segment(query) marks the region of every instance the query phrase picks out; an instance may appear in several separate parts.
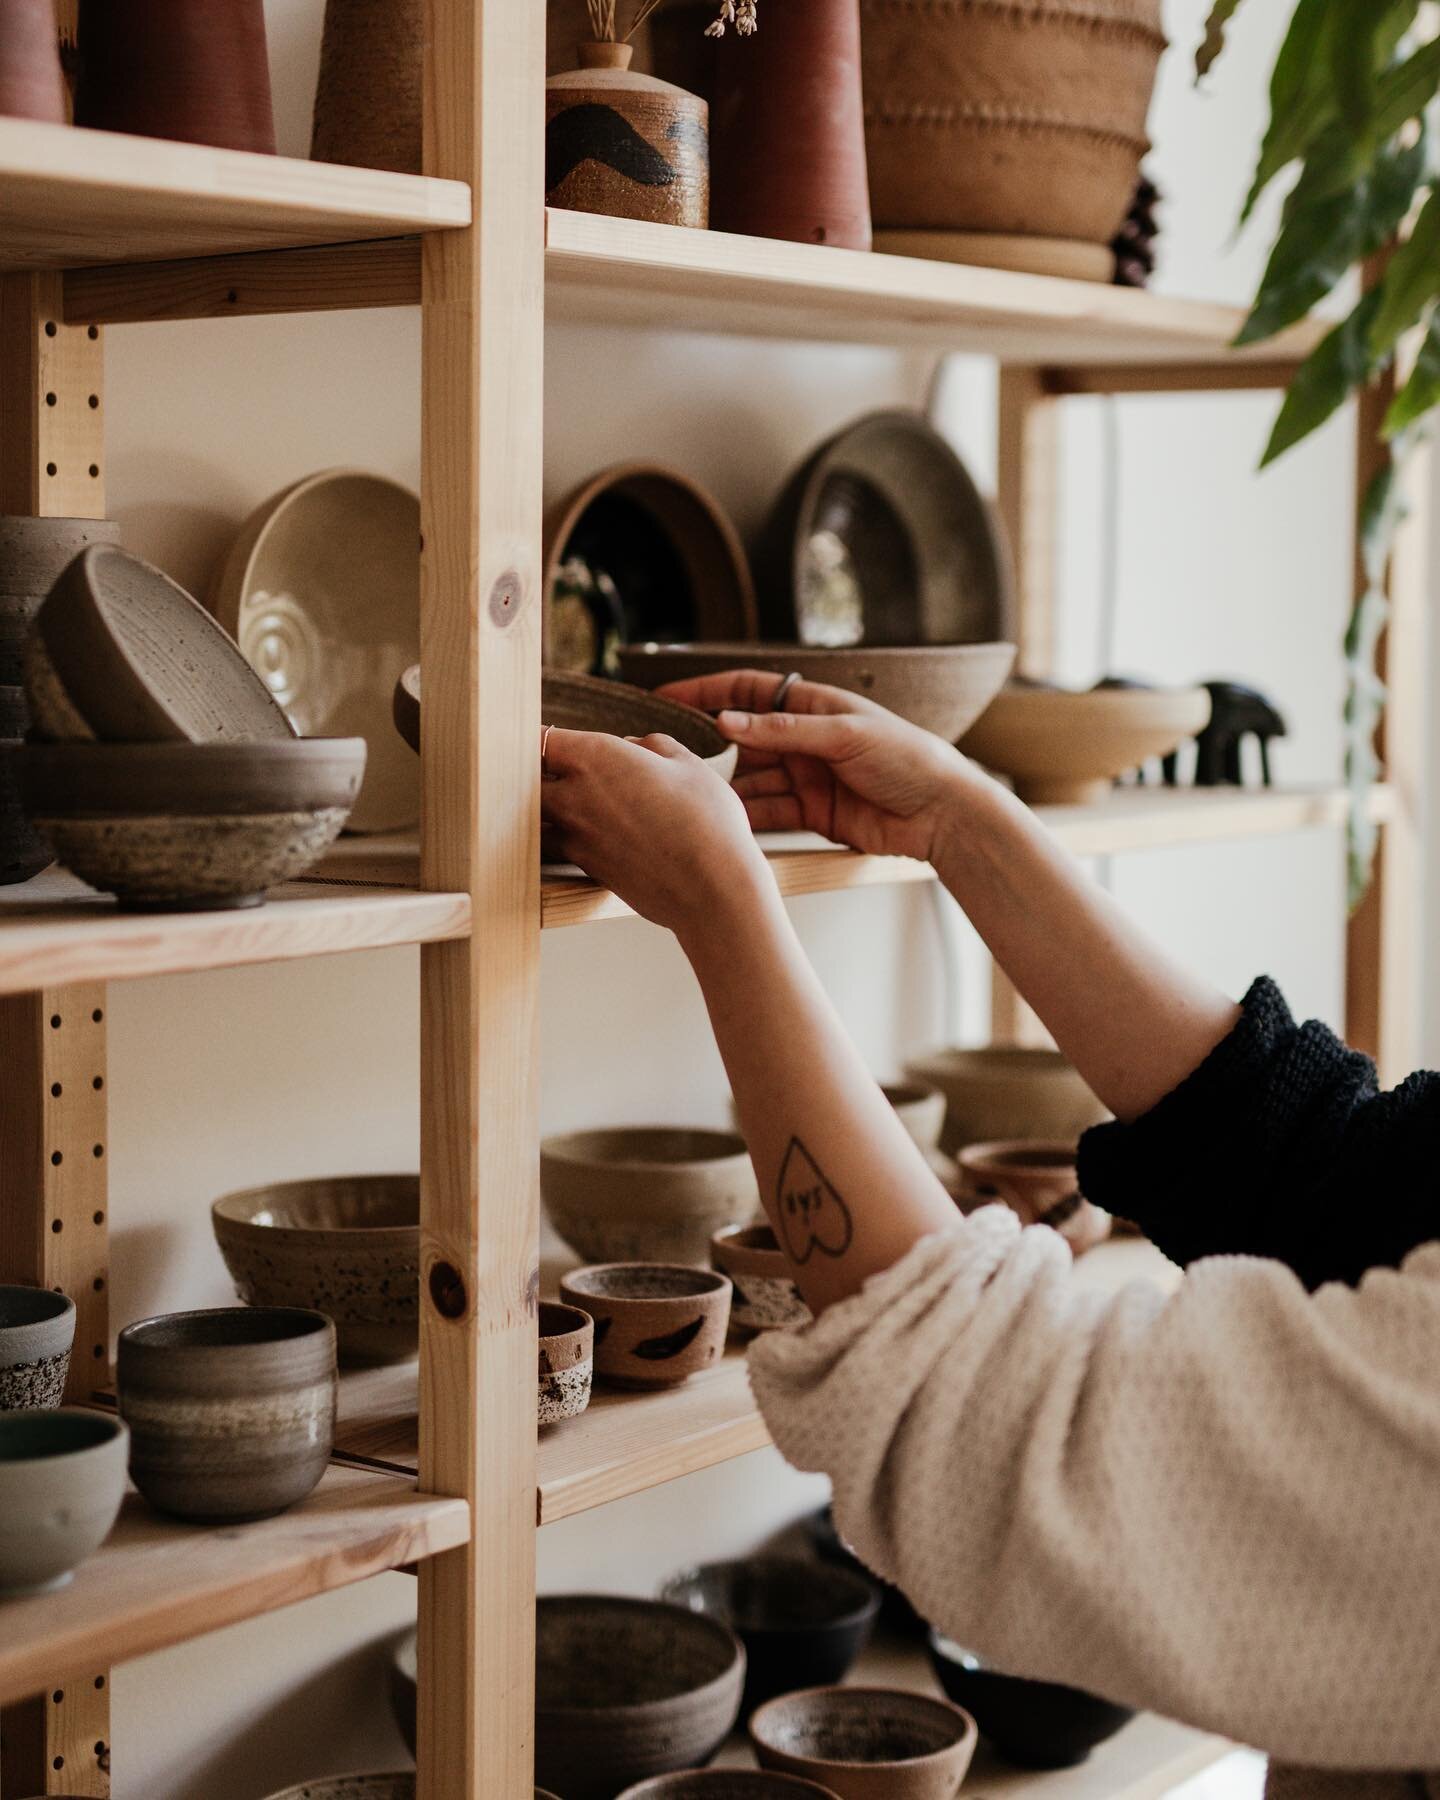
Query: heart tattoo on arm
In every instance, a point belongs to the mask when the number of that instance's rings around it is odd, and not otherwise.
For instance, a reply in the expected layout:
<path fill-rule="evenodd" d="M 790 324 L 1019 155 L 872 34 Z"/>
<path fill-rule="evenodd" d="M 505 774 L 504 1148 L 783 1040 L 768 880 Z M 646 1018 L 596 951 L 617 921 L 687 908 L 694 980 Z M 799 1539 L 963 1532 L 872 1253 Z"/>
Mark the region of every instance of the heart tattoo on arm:
<path fill-rule="evenodd" d="M 795 1263 L 804 1265 L 815 1251 L 832 1258 L 843 1256 L 853 1240 L 853 1223 L 848 1207 L 798 1138 L 792 1138 L 782 1163 L 777 1186 L 777 1211 L 787 1253 Z"/>

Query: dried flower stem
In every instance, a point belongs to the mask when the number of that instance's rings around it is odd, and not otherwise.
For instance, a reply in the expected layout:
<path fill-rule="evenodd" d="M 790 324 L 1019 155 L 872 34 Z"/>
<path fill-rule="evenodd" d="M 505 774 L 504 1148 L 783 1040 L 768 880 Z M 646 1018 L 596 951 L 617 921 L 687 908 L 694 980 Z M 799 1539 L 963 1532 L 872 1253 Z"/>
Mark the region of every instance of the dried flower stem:
<path fill-rule="evenodd" d="M 618 0 L 586 0 L 587 11 L 593 36 L 600 42 L 629 42 L 654 11 L 662 4 L 664 0 L 636 0 L 628 28 L 622 33 L 618 27 Z"/>
<path fill-rule="evenodd" d="M 718 15 L 705 30 L 705 36 L 713 38 L 724 37 L 727 26 L 732 26 L 738 36 L 754 35 L 758 27 L 757 14 L 757 0 L 718 0 Z"/>

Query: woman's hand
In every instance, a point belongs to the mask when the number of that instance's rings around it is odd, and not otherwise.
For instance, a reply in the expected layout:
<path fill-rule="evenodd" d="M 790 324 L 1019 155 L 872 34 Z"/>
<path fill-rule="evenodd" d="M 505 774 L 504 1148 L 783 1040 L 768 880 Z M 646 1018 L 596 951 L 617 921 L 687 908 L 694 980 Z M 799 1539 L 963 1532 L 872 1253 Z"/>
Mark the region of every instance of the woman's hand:
<path fill-rule="evenodd" d="M 743 907 L 774 884 L 747 822 L 744 807 L 727 783 L 676 741 L 660 733 L 633 741 L 602 733 L 551 728 L 544 737 L 542 817 L 559 835 L 565 855 L 649 920 L 672 930 L 684 941 L 692 929 L 737 904 Z"/>
<path fill-rule="evenodd" d="M 791 684 L 783 713 L 770 710 L 783 677 L 756 671 L 731 671 L 674 683 L 660 690 L 666 696 L 718 714 L 720 729 L 741 747 L 740 772 L 735 783 L 755 831 L 809 829 L 860 851 L 933 861 L 949 815 L 963 805 L 966 791 L 987 781 L 947 742 L 857 695 L 803 680 Z"/>

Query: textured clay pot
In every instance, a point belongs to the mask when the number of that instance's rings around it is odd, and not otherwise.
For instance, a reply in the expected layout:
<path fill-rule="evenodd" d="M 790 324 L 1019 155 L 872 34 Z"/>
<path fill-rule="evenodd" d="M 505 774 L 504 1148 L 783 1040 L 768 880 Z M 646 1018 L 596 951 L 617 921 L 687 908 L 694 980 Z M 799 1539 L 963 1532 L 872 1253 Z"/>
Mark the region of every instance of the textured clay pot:
<path fill-rule="evenodd" d="M 796 1329 L 809 1323 L 812 1315 L 793 1279 L 789 1262 L 769 1225 L 728 1227 L 712 1236 L 710 1253 L 712 1265 L 730 1279 L 733 1288 L 731 1318 L 734 1325 L 748 1332 Z"/>
<path fill-rule="evenodd" d="M 61 1405 L 75 1331 L 76 1311 L 72 1300 L 45 1287 L 0 1285 L 0 1411 L 52 1408 Z"/>
<path fill-rule="evenodd" d="M 740 1643 L 725 1626 L 679 1607 L 657 1602 L 604 1596 L 560 1595 L 540 1597 L 536 1610 L 536 1778 L 568 1800 L 609 1800 L 623 1787 L 645 1777 L 702 1764 L 714 1754 L 737 1719 L 746 1660 Z"/>
<path fill-rule="evenodd" d="M 0 515 L 0 684 L 13 685 L 23 682 L 24 650 L 36 616 L 49 591 L 68 563 L 91 543 L 116 542 L 119 528 L 111 521 Z"/>
<path fill-rule="evenodd" d="M 125 1491 L 129 1433 L 124 1425 L 111 1416 L 88 1409 L 69 1407 L 0 1413 L 0 1598 L 48 1591 L 67 1584 L 75 1567 L 101 1545 L 114 1523 Z"/>
<path fill-rule="evenodd" d="M 657 1777 L 624 1790 L 617 1800 L 835 1800 L 833 1792 L 803 1779 L 774 1772 L 753 1770 L 693 1770 Z"/>
<path fill-rule="evenodd" d="M 1134 1710 L 1062 1684 L 1007 1676 L 933 1630 L 927 1639 L 931 1666 L 947 1697 L 973 1715 L 980 1733 L 1008 1761 L 1030 1768 L 1064 1768 L 1082 1763 L 1096 1746 L 1110 1738 L 1135 1716 Z"/>
<path fill-rule="evenodd" d="M 677 1385 L 717 1361 L 723 1352 L 730 1311 L 731 1285 L 727 1277 L 706 1269 L 654 1263 L 617 1263 L 581 1267 L 561 1279 L 561 1300 L 590 1314 L 594 1321 L 594 1359 L 596 1376 L 609 1385 L 629 1389 L 651 1389 Z"/>
<path fill-rule="evenodd" d="M 545 1426 L 584 1413 L 590 1401 L 593 1377 L 595 1324 L 590 1315 L 579 1307 L 543 1301 L 539 1306 L 538 1373 L 538 1424 Z"/>
<path fill-rule="evenodd" d="M 301 1309 L 235 1308 L 166 1315 L 128 1325 L 119 1335 L 116 1372 L 119 1410 L 132 1432 L 130 1473 L 137 1487 L 159 1511 L 196 1522 L 235 1522 L 272 1516 L 306 1498 L 323 1476 L 332 1450 L 337 1393 L 334 1325 L 320 1313 Z"/>
<path fill-rule="evenodd" d="M 999 1199 L 1011 1208 L 1026 1225 L 1045 1224 L 1058 1231 L 1077 1256 L 1110 1236 L 1111 1216 L 1085 1199 L 1078 1188 L 1074 1142 L 1002 1142 L 973 1144 L 959 1153 L 962 1188 L 958 1201 L 966 1212 Z"/>
<path fill-rule="evenodd" d="M 760 1766 L 805 1776 L 831 1789 L 842 1800 L 953 1800 L 974 1754 L 977 1726 L 966 1712 L 946 1701 L 904 1691 L 858 1687 L 820 1687 L 787 1694 L 755 1710 L 747 1727 Z"/>
<path fill-rule="evenodd" d="M 0 8 L 0 114 L 62 124 L 66 123 L 65 91 L 60 61 L 53 0 L 7 0 Z"/>
<path fill-rule="evenodd" d="M 621 43 L 588 42 L 578 45 L 579 68 L 549 77 L 546 84 L 546 201 L 550 206 L 702 229 L 709 218 L 709 163 L 708 108 L 703 100 L 671 84 L 631 70 L 631 46 Z"/>
<path fill-rule="evenodd" d="M 422 172 L 423 22 L 421 0 L 326 0 L 310 155 L 315 160 L 418 174 Z"/>
<path fill-rule="evenodd" d="M 1000 1140 L 1063 1140 L 1073 1146 L 1085 1130 L 1109 1117 L 1108 1112 L 1067 1059 L 1057 1050 L 999 1046 L 974 1049 L 943 1049 L 906 1062 L 906 1074 L 943 1092 L 948 1104 L 939 1147 L 950 1156 L 971 1143 Z"/>
<path fill-rule="evenodd" d="M 717 43 L 712 127 L 713 149 L 711 223 L 718 230 L 867 250 L 871 244 L 871 212 L 867 185 L 858 0 L 811 0 L 810 5 L 778 4 L 763 13 L 759 34 L 745 39 L 730 31 Z"/>
<path fill-rule="evenodd" d="M 75 100 L 76 125 L 272 154 L 276 149 L 268 64 L 263 0 L 224 0 L 223 4 L 196 5 L 196 0 L 128 0 L 120 7 L 111 0 L 81 0 L 79 21 L 80 69 Z"/>
<path fill-rule="evenodd" d="M 758 1187 L 745 1143 L 737 1134 L 701 1128 L 633 1126 L 552 1135 L 541 1143 L 541 1195 L 548 1217 L 561 1237 L 586 1261 L 705 1263 L 714 1232 L 752 1219 L 759 1204 Z"/>
<path fill-rule="evenodd" d="M 997 234 L 1106 244 L 1127 214 L 1147 146 L 1146 119 L 1159 58 L 1165 46 L 1157 0 L 928 0 L 861 0 L 866 135 L 871 199 L 878 234 L 890 229 Z"/>
<path fill-rule="evenodd" d="M 333 1776 L 304 1782 L 269 1795 L 268 1800 L 414 1800 L 416 1789 L 416 1777 L 413 1771 L 403 1772 Z"/>
<path fill-rule="evenodd" d="M 265 1186 L 224 1195 L 212 1204 L 213 1232 L 241 1300 L 249 1305 L 311 1308 L 328 1316 L 336 1326 L 338 1359 L 345 1364 L 390 1363 L 414 1357 L 419 1351 L 419 1178 L 410 1174 L 325 1177 Z"/>

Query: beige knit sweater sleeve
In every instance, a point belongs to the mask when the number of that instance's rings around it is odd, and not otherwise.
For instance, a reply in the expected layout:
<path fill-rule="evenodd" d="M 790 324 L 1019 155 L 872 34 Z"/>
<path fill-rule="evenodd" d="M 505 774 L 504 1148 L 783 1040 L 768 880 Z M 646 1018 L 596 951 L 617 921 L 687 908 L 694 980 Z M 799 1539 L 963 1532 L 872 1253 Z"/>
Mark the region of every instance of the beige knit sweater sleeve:
<path fill-rule="evenodd" d="M 751 1384 L 777 1444 L 794 1464 L 832 1476 L 837 1526 L 869 1565 L 901 1587 L 930 1622 L 1013 1672 L 1072 1683 L 1215 1730 L 1294 1762 L 1338 1768 L 1440 1768 L 1440 1244 L 1414 1252 L 1403 1267 L 1310 1295 L 1280 1263 L 1224 1257 L 1197 1264 L 1171 1298 L 1138 1283 L 1109 1298 L 1078 1290 L 1062 1240 L 994 1206 L 924 1243 L 804 1332 L 763 1337 L 750 1352 Z"/>

